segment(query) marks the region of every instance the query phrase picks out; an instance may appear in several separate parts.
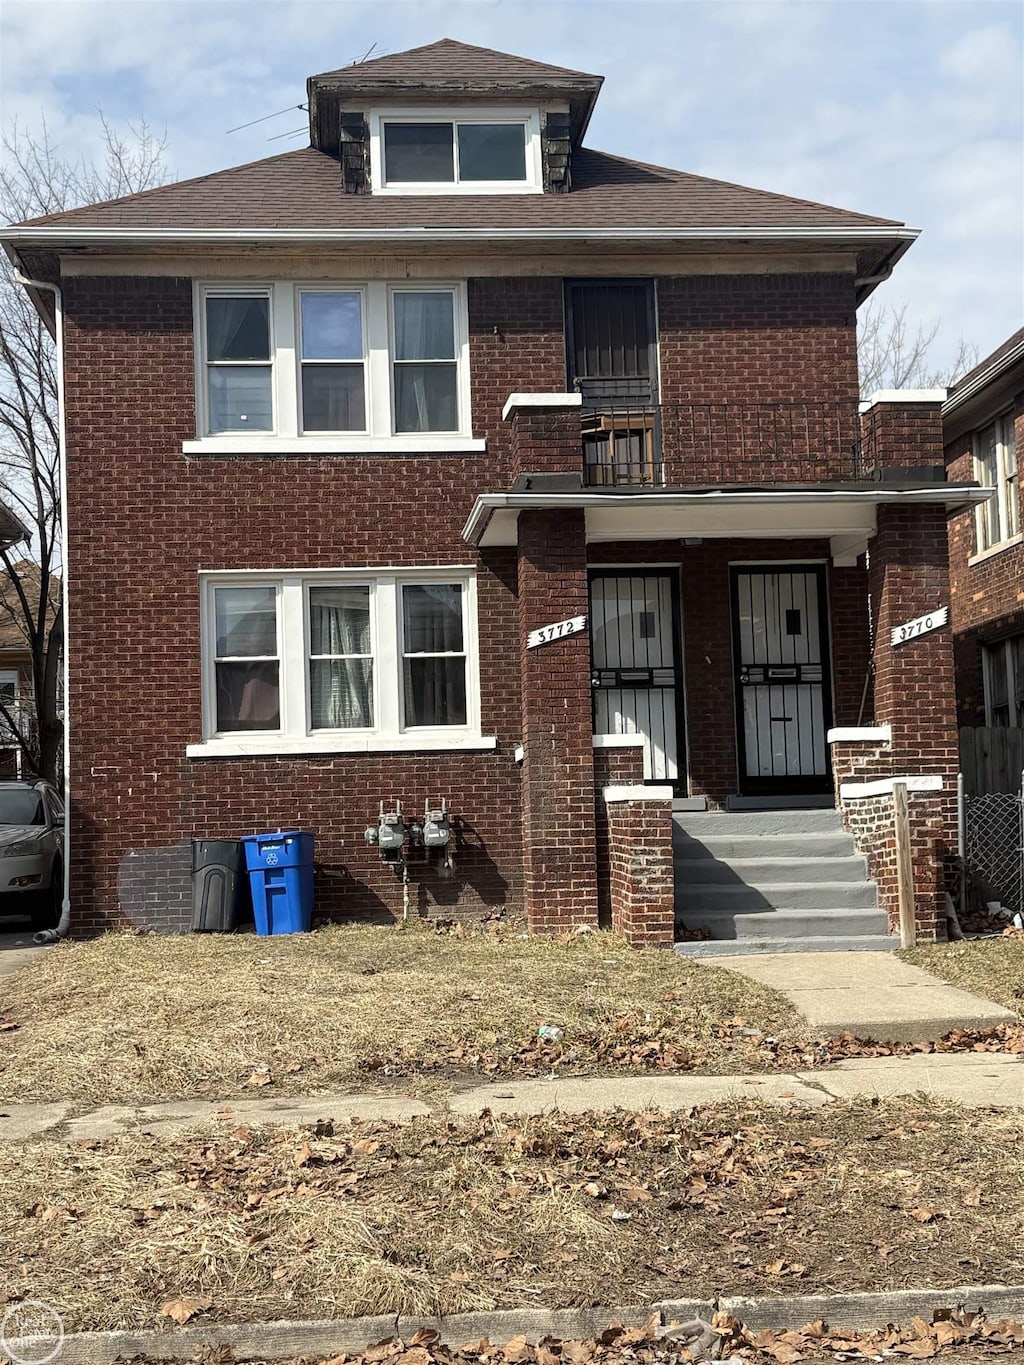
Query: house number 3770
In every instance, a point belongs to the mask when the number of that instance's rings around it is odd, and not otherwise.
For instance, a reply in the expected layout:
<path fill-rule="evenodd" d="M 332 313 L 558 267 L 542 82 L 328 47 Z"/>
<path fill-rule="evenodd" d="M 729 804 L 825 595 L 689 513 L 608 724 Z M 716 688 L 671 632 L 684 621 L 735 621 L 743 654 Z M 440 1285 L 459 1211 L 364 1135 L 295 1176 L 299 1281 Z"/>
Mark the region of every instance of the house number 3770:
<path fill-rule="evenodd" d="M 946 624 L 948 620 L 948 607 L 941 607 L 927 614 L 896 626 L 891 629 L 891 645 L 902 644 L 930 631 L 937 629 Z"/>

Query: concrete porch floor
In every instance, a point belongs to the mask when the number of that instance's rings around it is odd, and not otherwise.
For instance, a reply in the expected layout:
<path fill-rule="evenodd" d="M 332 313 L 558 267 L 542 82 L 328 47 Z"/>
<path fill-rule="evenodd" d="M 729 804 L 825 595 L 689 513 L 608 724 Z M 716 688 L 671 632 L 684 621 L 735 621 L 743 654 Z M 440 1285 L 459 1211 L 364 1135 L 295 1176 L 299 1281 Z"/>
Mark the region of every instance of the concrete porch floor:
<path fill-rule="evenodd" d="M 1016 1014 L 995 1003 L 945 983 L 929 973 L 886 953 L 854 952 L 771 953 L 762 955 L 716 958 L 714 964 L 784 993 L 807 1022 L 825 1038 L 847 1031 L 881 1041 L 914 1043 L 935 1041 L 956 1027 L 986 1027 L 1015 1020 Z"/>

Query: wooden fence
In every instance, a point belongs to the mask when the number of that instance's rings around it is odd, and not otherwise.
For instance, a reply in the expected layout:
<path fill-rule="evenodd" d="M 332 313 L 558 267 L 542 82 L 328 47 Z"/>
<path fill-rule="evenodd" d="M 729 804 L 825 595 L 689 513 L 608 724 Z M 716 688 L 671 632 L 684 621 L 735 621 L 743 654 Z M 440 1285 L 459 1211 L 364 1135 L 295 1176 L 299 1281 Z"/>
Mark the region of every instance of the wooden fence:
<path fill-rule="evenodd" d="M 977 796 L 998 793 L 1020 793 L 1024 767 L 1024 729 L 1007 727 L 966 727 L 959 730 L 960 768 L 964 776 L 965 790 L 968 795 Z"/>

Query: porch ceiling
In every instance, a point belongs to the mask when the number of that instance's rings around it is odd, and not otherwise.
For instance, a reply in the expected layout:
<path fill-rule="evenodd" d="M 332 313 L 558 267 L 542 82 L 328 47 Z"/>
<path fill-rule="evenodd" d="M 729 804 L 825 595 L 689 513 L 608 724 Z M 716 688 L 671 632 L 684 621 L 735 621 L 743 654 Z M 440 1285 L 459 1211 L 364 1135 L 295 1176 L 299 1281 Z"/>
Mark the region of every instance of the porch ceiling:
<path fill-rule="evenodd" d="M 662 540 L 677 538 L 831 538 L 833 555 L 839 562 L 855 559 L 875 533 L 877 506 L 885 503 L 937 503 L 954 512 L 988 499 L 991 489 L 944 484 L 903 490 L 876 484 L 867 488 L 713 489 L 628 492 L 493 492 L 479 495 L 462 532 L 465 541 L 480 548 L 517 545 L 519 513 L 524 510 L 584 510 L 587 542 Z"/>

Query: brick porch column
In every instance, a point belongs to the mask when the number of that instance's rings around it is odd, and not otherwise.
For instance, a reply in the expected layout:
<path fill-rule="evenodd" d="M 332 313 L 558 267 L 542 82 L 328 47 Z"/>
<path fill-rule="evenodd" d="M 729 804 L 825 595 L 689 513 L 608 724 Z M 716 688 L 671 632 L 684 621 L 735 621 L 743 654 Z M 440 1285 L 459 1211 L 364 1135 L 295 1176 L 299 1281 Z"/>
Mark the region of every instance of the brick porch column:
<path fill-rule="evenodd" d="M 527 637 L 535 628 L 589 613 L 589 601 L 584 511 L 570 510 L 521 510 L 518 523 L 518 602 L 524 760 L 522 773 L 524 904 L 530 931 L 556 933 L 582 925 L 597 927 L 598 915 L 589 630 L 528 650 Z M 513 395 L 505 409 L 513 424 L 512 477 L 524 482 L 533 474 L 579 472 L 582 459 L 577 395 Z"/>
<path fill-rule="evenodd" d="M 911 833 L 913 838 L 918 932 L 926 938 L 945 937 L 945 864 L 956 848 L 956 777 L 959 763 L 952 635 L 948 625 L 895 645 L 890 643 L 891 629 L 949 603 L 947 519 L 944 507 L 932 504 L 911 506 L 886 503 L 878 508 L 878 531 L 871 544 L 869 576 L 875 633 L 875 721 L 891 727 L 889 761 L 892 777 L 912 776 L 941 779 L 941 789 L 910 794 Z"/>

